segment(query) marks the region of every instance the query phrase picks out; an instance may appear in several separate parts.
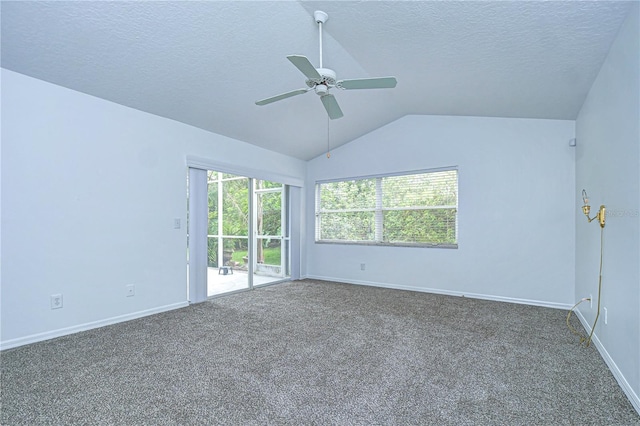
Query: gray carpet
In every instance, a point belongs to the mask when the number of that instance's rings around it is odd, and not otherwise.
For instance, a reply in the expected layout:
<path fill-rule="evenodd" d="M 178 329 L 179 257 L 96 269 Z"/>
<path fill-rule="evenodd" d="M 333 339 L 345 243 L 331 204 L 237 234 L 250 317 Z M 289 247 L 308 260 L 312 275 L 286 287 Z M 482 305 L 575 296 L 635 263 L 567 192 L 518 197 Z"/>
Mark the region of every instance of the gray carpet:
<path fill-rule="evenodd" d="M 496 302 L 307 280 L 278 285 L 224 297 L 190 307 L 6 351 L 1 353 L 1 425 L 74 424 L 124 424 L 186 425 L 195 424 L 262 425 L 275 424 L 360 425 L 640 425 L 640 419 L 594 348 L 581 348 L 565 326 L 566 311 Z"/>

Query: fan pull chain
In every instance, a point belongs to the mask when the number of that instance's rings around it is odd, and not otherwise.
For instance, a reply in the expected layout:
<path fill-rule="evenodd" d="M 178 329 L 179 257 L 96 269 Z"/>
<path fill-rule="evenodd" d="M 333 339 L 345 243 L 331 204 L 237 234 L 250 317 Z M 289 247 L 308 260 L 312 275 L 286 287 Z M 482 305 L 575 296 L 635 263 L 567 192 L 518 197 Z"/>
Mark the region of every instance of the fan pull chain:
<path fill-rule="evenodd" d="M 330 148 L 330 139 L 329 126 L 330 120 L 328 116 L 327 118 L 327 153 L 326 155 L 328 159 L 331 157 Z"/>

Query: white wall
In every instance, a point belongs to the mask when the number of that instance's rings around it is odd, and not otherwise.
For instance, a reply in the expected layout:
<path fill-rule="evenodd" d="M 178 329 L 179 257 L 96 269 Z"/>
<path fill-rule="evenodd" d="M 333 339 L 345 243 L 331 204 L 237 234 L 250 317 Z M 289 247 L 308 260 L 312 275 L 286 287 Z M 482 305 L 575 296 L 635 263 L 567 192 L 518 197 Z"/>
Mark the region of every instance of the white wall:
<path fill-rule="evenodd" d="M 190 155 L 259 170 L 272 170 L 304 180 L 305 162 L 163 118 L 145 113 L 2 69 L 2 199 L 1 344 L 3 348 L 183 305 L 186 300 L 186 156 Z M 51 311 L 49 296 L 55 293 L 63 294 L 64 308 Z M 125 297 L 126 284 L 136 284 L 136 296 Z M 173 229 L 174 217 L 182 220 L 182 229 Z"/>
<path fill-rule="evenodd" d="M 640 280 L 640 216 L 640 94 L 640 46 L 639 7 L 636 3 L 613 45 L 587 97 L 576 122 L 577 151 L 575 205 L 581 205 L 579 194 L 584 187 L 590 195 L 593 215 L 601 204 L 605 204 L 609 212 L 604 233 L 604 253 L 602 307 L 607 307 L 609 323 L 605 325 L 602 312 L 595 330 L 596 340 L 605 359 L 640 413 Z M 600 228 L 594 223 L 588 224 L 581 212 L 576 209 L 576 299 L 597 295 L 600 242 Z M 580 312 L 588 325 L 593 324 L 596 312 L 596 299 L 593 308 L 581 304 Z"/>
<path fill-rule="evenodd" d="M 574 148 L 569 147 L 569 140 L 574 137 L 574 121 L 437 116 L 407 116 L 335 150 L 329 160 L 324 155 L 309 162 L 306 187 L 307 213 L 307 276 L 348 282 L 515 301 L 559 307 L 569 307 L 574 295 Z M 384 247 L 314 244 L 314 183 L 319 180 L 442 167 L 459 166 L 459 249 Z M 366 263 L 366 271 L 360 271 L 360 263 Z"/>

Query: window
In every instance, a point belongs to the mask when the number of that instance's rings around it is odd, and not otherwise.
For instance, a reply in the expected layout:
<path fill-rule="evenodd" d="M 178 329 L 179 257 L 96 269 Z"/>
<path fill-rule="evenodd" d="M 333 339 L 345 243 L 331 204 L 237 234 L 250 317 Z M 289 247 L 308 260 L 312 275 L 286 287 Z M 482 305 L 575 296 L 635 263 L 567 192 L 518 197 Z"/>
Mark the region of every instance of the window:
<path fill-rule="evenodd" d="M 316 241 L 334 243 L 379 244 L 383 245 L 457 247 L 458 174 L 456 169 L 438 170 L 325 182 L 316 183 Z"/>

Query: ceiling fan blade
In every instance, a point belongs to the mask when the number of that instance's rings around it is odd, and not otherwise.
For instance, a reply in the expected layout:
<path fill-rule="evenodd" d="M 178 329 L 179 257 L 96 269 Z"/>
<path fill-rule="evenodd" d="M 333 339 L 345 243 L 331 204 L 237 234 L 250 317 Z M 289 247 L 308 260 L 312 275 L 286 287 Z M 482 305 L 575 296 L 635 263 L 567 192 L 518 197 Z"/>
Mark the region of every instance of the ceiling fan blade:
<path fill-rule="evenodd" d="M 393 88 L 397 85 L 397 81 L 395 77 L 382 77 L 380 78 L 368 78 L 358 79 L 342 80 L 337 82 L 336 85 L 341 88 L 350 90 L 353 89 L 370 89 L 389 88 Z"/>
<path fill-rule="evenodd" d="M 292 65 L 296 66 L 308 79 L 317 79 L 319 80 L 323 78 L 321 76 L 318 72 L 308 59 L 304 56 L 300 55 L 290 55 L 286 57 L 294 64 Z"/>
<path fill-rule="evenodd" d="M 299 95 L 305 93 L 311 89 L 299 89 L 297 90 L 291 91 L 268 98 L 261 100 L 255 102 L 255 104 L 260 106 L 268 104 L 288 98 L 294 96 Z"/>
<path fill-rule="evenodd" d="M 328 114 L 331 119 L 337 119 L 343 117 L 343 113 L 340 108 L 334 96 L 329 94 L 321 96 L 321 100 Z"/>

